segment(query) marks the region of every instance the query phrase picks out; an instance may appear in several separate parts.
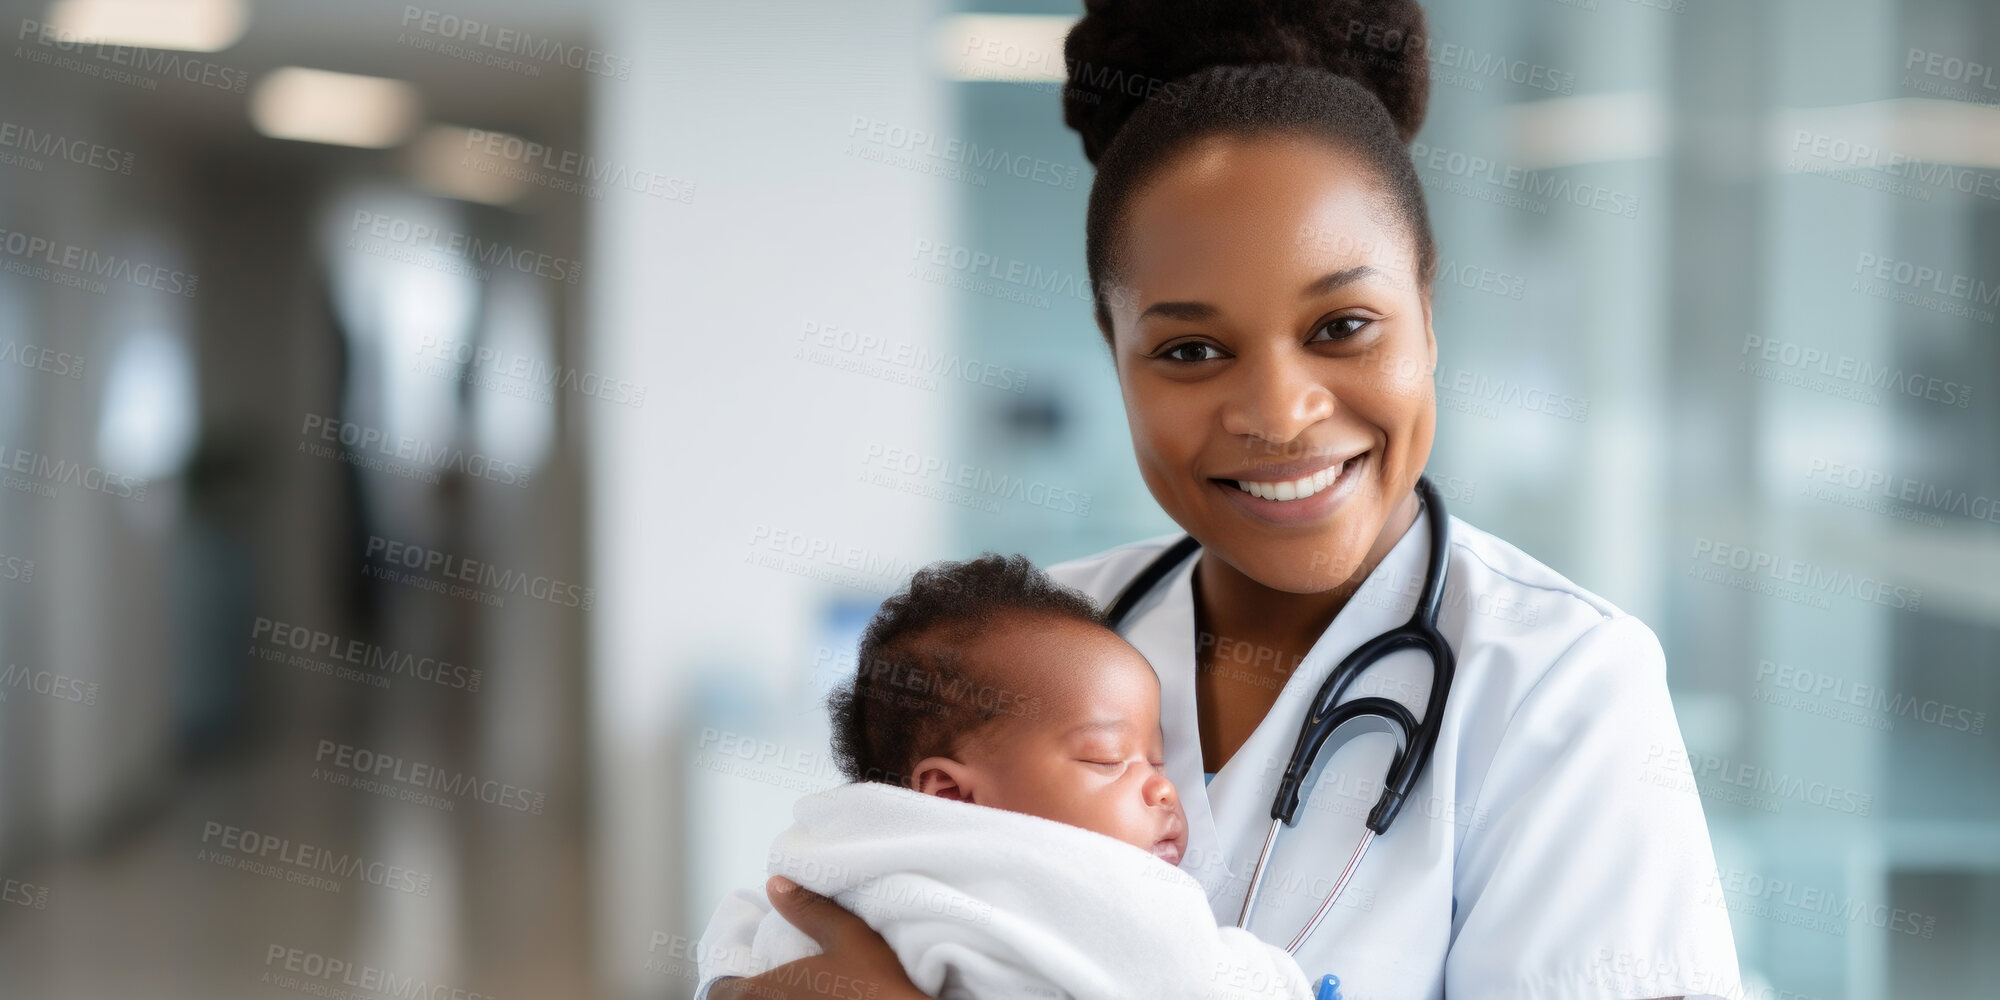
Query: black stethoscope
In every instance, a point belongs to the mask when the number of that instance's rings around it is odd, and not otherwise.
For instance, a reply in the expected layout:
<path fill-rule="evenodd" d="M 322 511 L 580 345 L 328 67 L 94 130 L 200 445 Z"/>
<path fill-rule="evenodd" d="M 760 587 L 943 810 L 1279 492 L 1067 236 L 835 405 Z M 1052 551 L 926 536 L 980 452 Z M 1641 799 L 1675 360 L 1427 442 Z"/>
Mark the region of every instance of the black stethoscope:
<path fill-rule="evenodd" d="M 1310 707 L 1271 809 L 1272 823 L 1254 868 L 1237 925 L 1245 929 L 1281 827 L 1297 825 L 1302 789 L 1310 789 L 1321 765 L 1321 750 L 1338 733 L 1334 749 L 1367 733 L 1385 733 L 1395 738 L 1398 748 L 1385 777 L 1383 794 L 1368 815 L 1362 837 L 1339 877 L 1313 917 L 1286 948 L 1291 953 L 1316 929 L 1352 876 L 1374 837 L 1387 831 L 1432 757 L 1455 667 L 1455 657 L 1436 624 L 1446 577 L 1448 515 L 1426 476 L 1415 484 L 1429 510 L 1430 551 L 1424 584 L 1410 619 L 1400 627 L 1374 637 L 1349 654 L 1328 676 Z M 1433 679 L 1421 724 L 1401 703 L 1383 697 L 1363 697 L 1342 703 L 1339 698 L 1362 673 L 1390 653 L 1406 648 L 1426 649 L 1433 663 Z M 1179 540 L 1149 563 L 1117 596 L 1106 615 L 1107 625 L 1118 631 L 1134 607 L 1200 544 L 1190 535 Z"/>

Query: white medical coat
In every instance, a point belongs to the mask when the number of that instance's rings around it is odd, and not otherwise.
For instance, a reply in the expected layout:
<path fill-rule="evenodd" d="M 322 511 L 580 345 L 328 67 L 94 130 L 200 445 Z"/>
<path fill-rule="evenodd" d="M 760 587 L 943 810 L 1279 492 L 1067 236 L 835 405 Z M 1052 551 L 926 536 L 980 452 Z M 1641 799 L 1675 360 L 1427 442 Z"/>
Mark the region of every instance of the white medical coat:
<path fill-rule="evenodd" d="M 1668 692 L 1662 648 L 1646 625 L 1493 536 L 1452 517 L 1446 590 L 1438 624 L 1458 660 L 1433 761 L 1387 834 L 1377 838 L 1335 908 L 1295 955 L 1309 978 L 1339 975 L 1344 1000 L 1443 998 L 1569 998 L 1735 997 L 1742 992 L 1727 914 L 1715 887 L 1714 857 Z M 1244 744 L 1204 786 L 1194 683 L 1197 641 L 1190 579 L 1200 554 L 1188 558 L 1130 614 L 1122 631 L 1160 675 L 1167 772 L 1183 798 L 1191 830 L 1183 868 L 1203 883 L 1218 923 L 1235 924 L 1255 858 L 1270 826 L 1269 809 L 1309 701 L 1334 666 L 1361 643 L 1409 619 L 1431 549 L 1426 511 L 1388 553 L 1287 679 L 1248 645 L 1214 639 L 1221 667 L 1253 683 L 1283 684 L 1279 700 Z M 1282 832 L 1249 928 L 1268 942 L 1284 947 L 1314 911 L 1351 852 L 1377 796 L 1394 744 L 1371 734 L 1331 756 L 1295 826 Z M 1105 604 L 1178 535 L 1173 533 L 1049 567 L 1052 576 Z M 1392 697 L 1422 719 L 1432 671 L 1425 653 L 1404 649 L 1382 659 L 1343 695 Z"/>

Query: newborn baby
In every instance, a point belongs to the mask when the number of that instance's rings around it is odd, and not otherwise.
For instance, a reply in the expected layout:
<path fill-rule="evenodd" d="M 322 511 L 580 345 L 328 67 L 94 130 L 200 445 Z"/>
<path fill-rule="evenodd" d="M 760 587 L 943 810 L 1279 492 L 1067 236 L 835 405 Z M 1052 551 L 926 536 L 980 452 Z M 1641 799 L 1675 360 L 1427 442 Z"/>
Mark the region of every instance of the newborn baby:
<path fill-rule="evenodd" d="M 1288 954 L 1235 927 L 1217 927 L 1201 885 L 1176 867 L 1187 847 L 1187 824 L 1175 787 L 1165 776 L 1157 677 L 1145 659 L 1107 626 L 1090 598 L 1054 582 L 1021 556 L 928 565 L 878 610 L 859 643 L 857 675 L 830 697 L 834 756 L 851 783 L 799 801 L 794 824 L 772 847 L 766 869 L 839 901 L 884 936 L 917 986 L 932 997 L 1150 998 L 1195 997 L 1289 1000 L 1311 996 L 1305 976 Z M 769 908 L 761 894 L 740 890 L 723 899 L 698 947 L 702 993 L 718 977 L 751 975 L 821 950 Z"/>

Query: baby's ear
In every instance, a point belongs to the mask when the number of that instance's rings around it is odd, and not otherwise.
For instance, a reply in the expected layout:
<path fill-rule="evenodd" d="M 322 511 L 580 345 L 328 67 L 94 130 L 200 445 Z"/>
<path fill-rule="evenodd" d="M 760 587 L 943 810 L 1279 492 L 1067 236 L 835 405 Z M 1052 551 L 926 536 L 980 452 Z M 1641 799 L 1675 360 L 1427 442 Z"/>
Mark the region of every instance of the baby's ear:
<path fill-rule="evenodd" d="M 922 794 L 960 801 L 974 802 L 973 776 L 970 768 L 959 762 L 943 756 L 932 756 L 920 760 L 912 771 L 912 788 Z"/>

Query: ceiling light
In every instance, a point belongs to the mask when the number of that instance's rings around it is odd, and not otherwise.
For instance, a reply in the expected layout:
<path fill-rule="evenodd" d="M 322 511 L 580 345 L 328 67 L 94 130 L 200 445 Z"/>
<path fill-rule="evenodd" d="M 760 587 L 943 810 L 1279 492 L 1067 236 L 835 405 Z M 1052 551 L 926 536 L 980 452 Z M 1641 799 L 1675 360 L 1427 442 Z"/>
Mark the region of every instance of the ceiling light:
<path fill-rule="evenodd" d="M 57 39 L 96 44 L 207 52 L 219 51 L 236 43 L 245 33 L 248 11 L 244 0 L 53 0 L 46 15 L 48 26 Z"/>
<path fill-rule="evenodd" d="M 1064 45 L 1068 31 L 1077 23 L 1077 17 L 1064 15 L 1022 15 L 966 14 L 945 18 L 934 36 L 935 54 L 942 72 L 954 80 L 1036 82 L 1067 80 Z"/>
<path fill-rule="evenodd" d="M 519 199 L 530 185 L 521 176 L 525 169 L 516 162 L 486 151 L 484 138 L 499 135 L 491 132 L 480 133 L 458 126 L 432 125 L 411 145 L 409 171 L 422 187 L 434 193 L 463 200 L 495 205 L 506 205 Z"/>
<path fill-rule="evenodd" d="M 370 148 L 395 146 L 409 134 L 418 120 L 418 98 L 414 87 L 402 81 L 288 66 L 261 78 L 251 96 L 249 108 L 253 123 L 262 134 L 277 138 Z"/>

